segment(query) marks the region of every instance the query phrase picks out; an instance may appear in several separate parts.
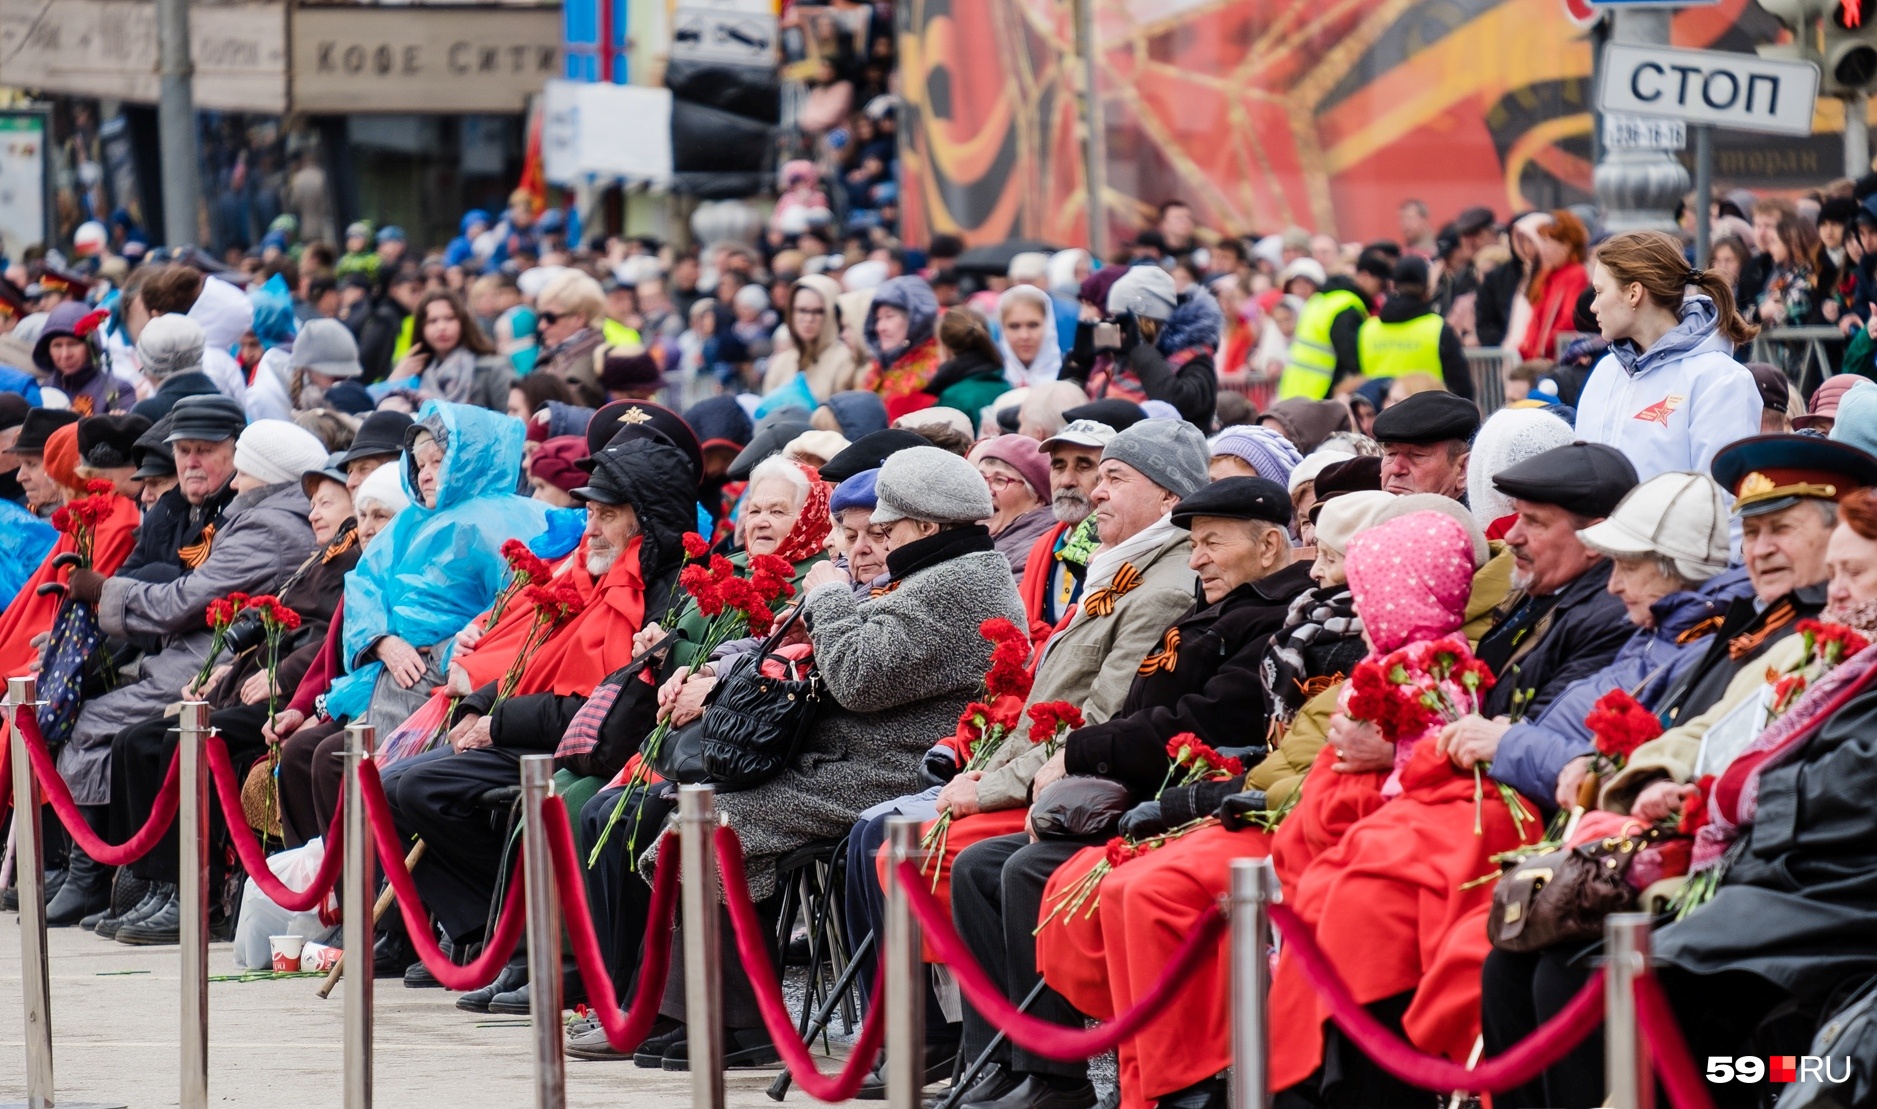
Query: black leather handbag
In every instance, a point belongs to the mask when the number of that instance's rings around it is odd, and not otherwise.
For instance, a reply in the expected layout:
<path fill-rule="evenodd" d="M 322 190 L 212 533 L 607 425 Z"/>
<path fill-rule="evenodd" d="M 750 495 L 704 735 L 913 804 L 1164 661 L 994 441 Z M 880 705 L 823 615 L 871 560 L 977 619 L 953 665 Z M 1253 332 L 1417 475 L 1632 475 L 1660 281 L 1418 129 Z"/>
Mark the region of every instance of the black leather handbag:
<path fill-rule="evenodd" d="M 799 615 L 791 613 L 758 648 L 734 660 L 709 691 L 700 718 L 673 730 L 663 740 L 655 766 L 661 776 L 685 784 L 713 784 L 726 791 L 747 789 L 773 778 L 791 763 L 813 725 L 824 692 L 818 673 L 810 666 L 805 674 L 777 678 L 762 674 L 762 664 L 772 658 L 781 663 L 785 674 L 795 673 L 800 663 L 773 653 Z"/>

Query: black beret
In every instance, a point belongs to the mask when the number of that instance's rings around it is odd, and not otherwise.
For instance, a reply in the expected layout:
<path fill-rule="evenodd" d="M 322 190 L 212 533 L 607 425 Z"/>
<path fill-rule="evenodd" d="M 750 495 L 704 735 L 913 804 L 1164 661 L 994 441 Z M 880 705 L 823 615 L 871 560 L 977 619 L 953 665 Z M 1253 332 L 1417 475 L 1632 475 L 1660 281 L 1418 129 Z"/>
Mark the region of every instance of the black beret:
<path fill-rule="evenodd" d="M 1276 482 L 1260 477 L 1241 476 L 1225 478 L 1206 485 L 1177 503 L 1171 514 L 1172 524 L 1188 529 L 1193 519 L 1199 516 L 1263 521 L 1279 526 L 1288 526 L 1292 517 L 1292 504 L 1287 490 Z"/>
<path fill-rule="evenodd" d="M 239 402 L 219 394 L 184 397 L 177 401 L 170 413 L 172 424 L 167 441 L 171 443 L 183 440 L 222 441 L 236 438 L 247 425 L 245 410 Z"/>
<path fill-rule="evenodd" d="M 1379 491 L 1381 487 L 1381 458 L 1370 455 L 1347 459 L 1324 467 L 1314 481 L 1315 501 L 1309 511 L 1309 519 L 1313 523 L 1317 520 L 1323 505 L 1336 496 L 1357 491 Z"/>
<path fill-rule="evenodd" d="M 1577 442 L 1551 449 L 1507 468 L 1493 477 L 1494 487 L 1511 498 L 1558 506 L 1581 517 L 1605 518 L 1640 480 L 1634 467 L 1621 451 L 1605 444 Z"/>
<path fill-rule="evenodd" d="M 1732 513 L 1743 517 L 1780 511 L 1805 498 L 1836 502 L 1855 489 L 1877 486 L 1877 459 L 1848 443 L 1796 434 L 1754 436 L 1734 442 L 1717 453 L 1712 464 L 1712 476 L 1735 497 Z"/>
<path fill-rule="evenodd" d="M 173 426 L 173 416 L 166 414 L 134 442 L 133 449 L 139 467 L 132 477 L 136 479 L 176 476 L 173 453 L 167 442 L 167 438 Z"/>
<path fill-rule="evenodd" d="M 864 471 L 878 468 L 889 455 L 911 447 L 930 446 L 931 442 L 914 431 L 900 428 L 886 428 L 866 434 L 828 460 L 819 470 L 822 480 L 837 484 Z"/>
<path fill-rule="evenodd" d="M 1374 419 L 1371 434 L 1377 441 L 1420 445 L 1451 441 L 1470 442 L 1482 422 L 1475 403 L 1446 391 L 1436 390 L 1414 394 L 1379 413 Z"/>
<path fill-rule="evenodd" d="M 20 431 L 12 451 L 16 453 L 43 453 L 47 440 L 52 433 L 65 425 L 77 422 L 80 418 L 78 413 L 67 409 L 33 408 L 26 415 L 20 425 Z"/>
<path fill-rule="evenodd" d="M 1118 432 L 1122 431 L 1146 418 L 1146 413 L 1139 405 L 1121 398 L 1110 397 L 1065 410 L 1061 414 L 1066 424 L 1081 420 L 1090 420 L 1104 424 Z"/>
<path fill-rule="evenodd" d="M 135 445 L 139 437 L 149 430 L 151 423 L 146 417 L 130 414 L 108 414 L 84 418 L 78 423 L 77 440 L 80 459 L 86 465 L 101 469 L 133 465 L 135 460 Z"/>

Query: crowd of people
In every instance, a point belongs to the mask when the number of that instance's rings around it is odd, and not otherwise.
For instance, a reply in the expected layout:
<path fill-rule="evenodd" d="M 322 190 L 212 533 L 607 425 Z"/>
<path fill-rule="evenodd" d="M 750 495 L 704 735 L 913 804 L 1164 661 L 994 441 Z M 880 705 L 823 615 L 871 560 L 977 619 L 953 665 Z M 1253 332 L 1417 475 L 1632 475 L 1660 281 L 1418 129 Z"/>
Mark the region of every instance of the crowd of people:
<path fill-rule="evenodd" d="M 786 859 L 838 843 L 845 949 L 860 953 L 885 912 L 880 848 L 889 816 L 927 821 L 928 872 L 977 962 L 1030 1013 L 1070 1026 L 1130 1009 L 1219 900 L 1232 859 L 1264 856 L 1356 1000 L 1422 1051 L 1461 1061 L 1513 1045 L 1560 1009 L 1593 972 L 1598 926 L 1539 900 L 1520 867 L 1540 853 L 1596 850 L 1621 876 L 1599 905 L 1668 907 L 1655 958 L 1694 1055 L 1794 1054 L 1873 972 L 1869 748 L 1877 626 L 1877 387 L 1847 371 L 1802 394 L 1783 368 L 1736 360 L 1761 324 L 1795 320 L 1813 222 L 1790 205 L 1767 219 L 1765 282 L 1690 263 L 1685 242 L 1661 231 L 1595 236 L 1575 213 L 1463 213 L 1440 231 L 1405 204 L 1402 241 L 1347 251 L 1318 235 L 1201 242 L 1179 203 L 1113 256 L 1018 254 L 980 289 L 948 268 L 946 250 L 817 239 L 815 227 L 693 253 L 639 240 L 578 248 L 520 197 L 500 222 L 470 220 L 442 256 L 415 261 L 395 228 L 349 227 L 344 252 L 284 238 L 242 271 L 187 251 L 39 262 L 0 287 L 0 356 L 19 371 L 0 380 L 0 668 L 41 675 L 40 724 L 71 794 L 96 832 L 121 843 L 158 807 L 182 699 L 204 699 L 244 783 L 242 816 L 284 875 L 316 866 L 340 795 L 345 724 L 374 725 L 386 794 L 437 942 L 466 962 L 488 936 L 511 859 L 507 801 L 523 754 L 552 754 L 587 872 L 588 899 L 614 988 L 630 997 L 651 921 L 651 883 L 681 780 L 716 779 L 765 926 L 789 936 Z M 1166 1014 L 1120 1046 L 1114 1105 L 1210 1109 L 1226 1104 L 1228 977 L 1221 948 L 1180 984 Z M 1336 1030 L 1287 944 L 1272 987 L 1271 1087 L 1285 1106 L 1421 1106 L 1434 1095 L 1394 1080 Z M 127 868 L 94 861 L 49 819 L 48 921 L 129 945 L 178 941 L 176 833 Z M 933 1080 L 990 1051 L 959 1103 L 977 1109 L 1087 1109 L 1099 1100 L 1086 1068 L 1019 1050 L 934 974 L 922 1063 Z M 777 1060 L 741 959 L 723 959 L 726 1063 L 761 1067 Z M 1600 1105 L 1601 1041 L 1594 1037 L 1499 1106 Z M 213 924 L 229 935 L 272 906 L 243 873 L 216 814 Z M 688 1066 L 683 971 L 675 966 L 638 1066 Z M 1444 659 L 1460 673 L 1423 710 L 1385 709 L 1374 677 Z M 1484 342 L 1526 355 L 1500 409 L 1483 412 L 1463 348 Z M 378 926 L 376 973 L 435 988 L 396 912 Z M 531 987 L 519 956 L 459 1008 L 525 1013 Z M 570 1055 L 623 1060 L 591 1015 L 568 1023 Z M 800 730 L 781 759 L 737 747 L 772 717 Z M 1759 1104 L 1751 1087 L 1714 1087 L 1720 1105 Z M 1872 305 L 1847 276 L 1839 320 Z M 1241 386 L 1253 374 L 1276 387 L 1261 410 Z M 804 705 L 765 702 L 806 681 Z"/>

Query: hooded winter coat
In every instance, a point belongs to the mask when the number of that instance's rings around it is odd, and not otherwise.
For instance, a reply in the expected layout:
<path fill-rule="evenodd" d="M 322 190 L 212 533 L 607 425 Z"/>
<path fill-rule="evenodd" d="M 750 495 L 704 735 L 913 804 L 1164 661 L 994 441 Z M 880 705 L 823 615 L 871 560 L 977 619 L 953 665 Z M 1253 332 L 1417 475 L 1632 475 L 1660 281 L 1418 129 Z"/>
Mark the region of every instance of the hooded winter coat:
<path fill-rule="evenodd" d="M 77 373 L 67 376 L 58 371 L 50 356 L 50 344 L 56 338 L 78 338 L 75 328 L 91 310 L 82 301 L 67 301 L 57 306 L 47 315 L 45 325 L 34 344 L 33 361 L 38 370 L 47 377 L 45 383 L 66 393 L 72 409 L 82 415 L 100 415 L 128 410 L 135 401 L 134 390 L 129 384 L 115 377 L 106 365 L 101 365 L 90 342 L 86 341 L 86 363 Z"/>
<path fill-rule="evenodd" d="M 860 369 L 852 351 L 842 340 L 837 306 L 842 290 L 836 281 L 823 275 L 813 274 L 804 276 L 792 284 L 785 321 L 791 341 L 790 349 L 778 351 L 769 358 L 760 390 L 766 396 L 784 387 L 798 374 L 804 377 L 807 388 L 817 402 L 826 402 L 833 394 L 855 388 Z M 814 292 L 822 300 L 825 313 L 821 330 L 813 341 L 804 340 L 794 327 L 793 310 L 795 297 L 803 290 Z"/>
<path fill-rule="evenodd" d="M 1579 440 L 1612 445 L 1628 456 L 1641 482 L 1670 471 L 1708 472 L 1716 452 L 1728 444 L 1759 433 L 1763 403 L 1750 373 L 1733 358 L 1733 343 L 1718 331 L 1718 316 L 1711 298 L 1689 295 L 1681 307 L 1680 322 L 1647 351 L 1640 351 L 1631 339 L 1615 342 L 1593 371 L 1578 400 L 1575 427 Z"/>
<path fill-rule="evenodd" d="M 431 669 L 440 675 L 452 637 L 491 603 L 509 574 L 499 547 L 509 539 L 530 539 L 546 528 L 547 505 L 515 495 L 525 432 L 518 420 L 477 407 L 430 401 L 420 410 L 417 426 L 435 434 L 445 450 L 434 506 L 425 506 L 418 492 L 416 470 L 408 452 L 403 456 L 403 489 L 411 502 L 372 543 L 346 582 L 342 652 L 349 673 L 335 680 L 325 705 L 330 716 L 359 718 L 374 701 L 373 694 L 384 669 L 373 653 L 380 639 L 393 634 L 420 650 L 431 649 Z"/>
<path fill-rule="evenodd" d="M 879 393 L 889 406 L 889 414 L 894 417 L 923 406 L 915 403 L 906 408 L 914 394 L 925 393 L 938 364 L 935 329 L 940 309 L 934 292 L 922 277 L 904 276 L 887 280 L 875 289 L 865 319 L 863 336 L 873 363 L 862 385 Z M 891 350 L 881 347 L 876 324 L 879 309 L 884 306 L 901 309 L 910 317 L 905 342 Z"/>
<path fill-rule="evenodd" d="M 246 405 L 246 380 L 239 363 L 231 352 L 253 324 L 254 307 L 245 293 L 229 282 L 209 276 L 186 316 L 203 327 L 205 339 L 201 369 L 214 381 L 220 393 Z"/>
<path fill-rule="evenodd" d="M 106 804 L 110 798 L 110 755 L 112 740 L 120 730 L 161 712 L 196 673 L 212 638 L 203 621 L 207 603 L 231 592 L 267 593 L 297 568 L 316 546 L 307 516 L 309 504 L 297 481 L 254 489 L 237 495 L 229 504 L 209 542 L 208 554 L 193 569 L 167 582 L 149 583 L 122 576 L 107 578 L 97 608 L 100 625 L 108 636 L 155 638 L 161 649 L 144 655 L 141 680 L 117 688 L 83 705 L 70 742 L 59 751 L 59 768 L 80 804 Z"/>

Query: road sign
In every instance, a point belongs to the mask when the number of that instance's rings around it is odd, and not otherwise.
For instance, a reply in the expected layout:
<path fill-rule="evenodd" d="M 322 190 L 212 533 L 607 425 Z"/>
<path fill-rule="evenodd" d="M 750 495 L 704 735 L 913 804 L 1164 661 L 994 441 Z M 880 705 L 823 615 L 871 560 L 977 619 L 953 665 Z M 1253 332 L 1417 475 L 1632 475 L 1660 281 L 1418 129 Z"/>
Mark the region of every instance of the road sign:
<path fill-rule="evenodd" d="M 1820 73 L 1811 62 L 1768 59 L 1741 53 L 1673 49 L 1661 46 L 1612 43 L 1605 48 L 1597 103 L 1600 111 L 1670 118 L 1740 130 L 1796 135 L 1810 135 Z"/>
<path fill-rule="evenodd" d="M 1639 116 L 1617 113 L 1608 113 L 1603 116 L 1602 144 L 1612 149 L 1680 151 L 1685 148 L 1687 139 L 1687 126 L 1684 120 Z"/>

